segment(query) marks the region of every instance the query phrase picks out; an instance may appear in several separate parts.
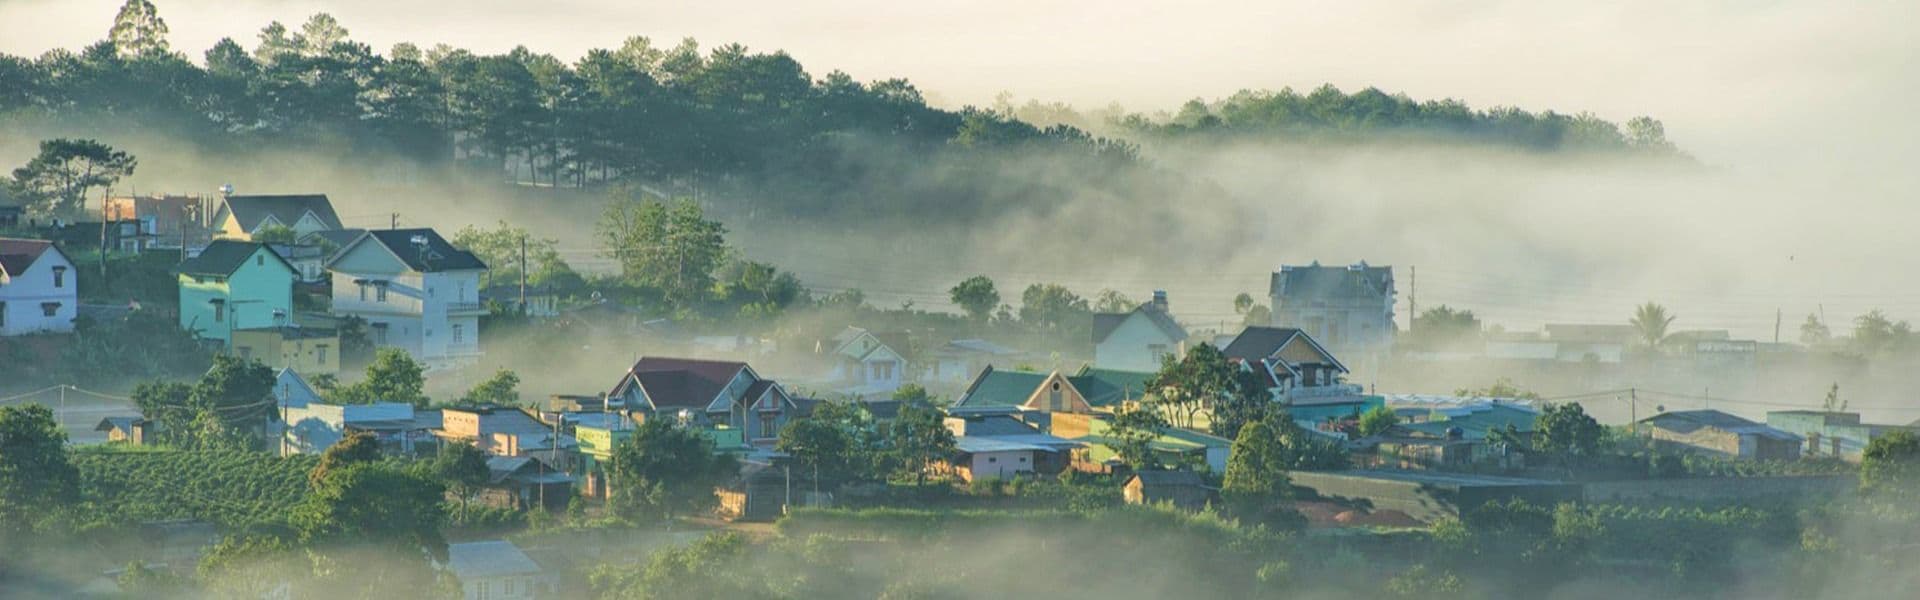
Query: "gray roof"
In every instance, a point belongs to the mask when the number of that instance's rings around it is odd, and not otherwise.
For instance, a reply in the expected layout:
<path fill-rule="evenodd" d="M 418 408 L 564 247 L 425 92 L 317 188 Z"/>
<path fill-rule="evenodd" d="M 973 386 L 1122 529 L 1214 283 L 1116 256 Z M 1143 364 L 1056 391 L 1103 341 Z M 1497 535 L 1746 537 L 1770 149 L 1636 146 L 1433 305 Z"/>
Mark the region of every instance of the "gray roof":
<path fill-rule="evenodd" d="M 371 230 L 366 232 L 371 239 L 385 246 L 403 261 L 410 269 L 420 272 L 433 272 L 463 270 L 486 270 L 488 266 L 472 253 L 455 247 L 431 228 Z"/>
<path fill-rule="evenodd" d="M 1390 266 L 1373 267 L 1363 262 L 1350 266 L 1322 266 L 1316 262 L 1307 266 L 1285 266 L 1271 276 L 1270 295 L 1295 300 L 1320 299 L 1372 299 L 1390 296 L 1393 290 L 1393 276 Z"/>
<path fill-rule="evenodd" d="M 267 246 L 259 243 L 221 239 L 213 241 L 196 256 L 180 264 L 178 268 L 180 273 L 190 275 L 228 277 L 258 251 Z M 277 253 L 270 250 L 266 254 L 273 256 L 277 262 L 291 272 L 298 272 Z"/>
<path fill-rule="evenodd" d="M 311 212 L 324 225 L 323 229 L 340 229 L 342 225 L 329 200 L 324 194 L 308 194 L 304 195 L 262 195 L 230 196 L 225 199 L 223 210 L 231 213 L 245 230 L 251 231 L 270 215 L 283 226 L 292 227 L 305 214 Z"/>
<path fill-rule="evenodd" d="M 1127 313 L 1100 313 L 1093 315 L 1094 319 L 1092 333 L 1092 339 L 1095 344 L 1101 343 L 1130 318 L 1137 314 L 1143 315 L 1166 336 L 1175 341 L 1185 341 L 1189 336 L 1188 332 L 1173 319 L 1167 311 L 1151 302 L 1144 303 Z"/>
<path fill-rule="evenodd" d="M 337 247 L 343 247 L 367 231 L 365 229 L 353 228 L 351 229 L 333 229 L 317 231 L 310 233 L 298 240 L 303 243 L 313 243 L 314 239 L 324 240 Z"/>
<path fill-rule="evenodd" d="M 471 579 L 520 575 L 532 575 L 541 573 L 541 567 L 511 542 L 504 540 L 485 541 L 448 544 L 448 567 L 456 577 L 465 580 Z"/>
<path fill-rule="evenodd" d="M 1687 434 L 1702 428 L 1711 428 L 1742 435 L 1758 435 L 1781 441 L 1800 441 L 1801 437 L 1794 434 L 1717 410 L 1701 410 L 1679 411 L 1668 412 L 1642 419 L 1641 422 L 1658 428 L 1683 434 Z"/>
<path fill-rule="evenodd" d="M 1227 357 L 1248 360 L 1260 360 L 1274 355 L 1290 340 L 1296 335 L 1300 334 L 1301 330 L 1289 327 L 1248 326 L 1222 350 Z"/>

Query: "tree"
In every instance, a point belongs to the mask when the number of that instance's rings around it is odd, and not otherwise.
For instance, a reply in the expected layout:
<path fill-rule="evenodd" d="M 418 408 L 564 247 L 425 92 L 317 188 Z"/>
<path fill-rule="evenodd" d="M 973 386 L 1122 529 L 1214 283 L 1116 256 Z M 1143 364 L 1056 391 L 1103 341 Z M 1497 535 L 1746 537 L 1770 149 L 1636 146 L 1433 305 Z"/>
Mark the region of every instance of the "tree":
<path fill-rule="evenodd" d="M 1850 347 L 1853 351 L 1862 356 L 1873 357 L 1896 356 L 1906 353 L 1912 347 L 1913 335 L 1909 323 L 1905 321 L 1896 322 L 1879 309 L 1875 309 L 1855 319 Z"/>
<path fill-rule="evenodd" d="M 1667 308 L 1652 302 L 1648 302 L 1637 307 L 1629 322 L 1637 331 L 1643 344 L 1649 348 L 1657 348 L 1667 337 L 1669 327 L 1676 317 L 1668 313 Z"/>
<path fill-rule="evenodd" d="M 1480 398 L 1541 400 L 1542 398 L 1538 393 L 1521 388 L 1509 378 L 1500 377 L 1492 385 L 1476 389 L 1468 388 L 1459 389 L 1454 392 L 1456 396 Z"/>
<path fill-rule="evenodd" d="M 945 426 L 942 413 L 924 405 L 908 403 L 903 406 L 895 419 L 881 426 L 881 438 L 892 463 L 897 466 L 896 472 L 904 471 L 913 474 L 917 483 L 924 483 L 927 470 L 933 463 L 950 458 L 957 453 L 957 442 L 952 432 Z"/>
<path fill-rule="evenodd" d="M 1837 412 L 1844 412 L 1847 408 L 1847 402 L 1840 397 L 1838 382 L 1833 382 L 1823 401 L 1823 410 L 1830 413 Z"/>
<path fill-rule="evenodd" d="M 1828 326 L 1815 314 L 1809 314 L 1804 322 L 1800 327 L 1800 340 L 1802 344 L 1811 348 L 1816 348 L 1824 346 L 1832 340 L 1832 333 Z"/>
<path fill-rule="evenodd" d="M 72 463 L 66 446 L 67 436 L 50 409 L 37 403 L 18 406 L 0 407 L 0 537 L 24 532 L 52 507 L 61 506 L 79 498 L 79 473 Z"/>
<path fill-rule="evenodd" d="M 1061 285 L 1036 283 L 1029 286 L 1022 293 L 1022 304 L 1019 311 L 1020 320 L 1030 325 L 1056 330 L 1089 319 L 1091 312 L 1088 302 Z"/>
<path fill-rule="evenodd" d="M 1266 326 L 1272 323 L 1270 308 L 1265 305 L 1257 303 L 1253 296 L 1248 293 L 1243 292 L 1236 295 L 1233 301 L 1235 313 L 1243 316 L 1243 327 Z"/>
<path fill-rule="evenodd" d="M 1162 358 L 1162 368 L 1144 385 L 1159 395 L 1161 405 L 1183 412 L 1183 426 L 1192 427 L 1200 413 L 1211 412 L 1234 396 L 1243 395 L 1244 388 L 1238 381 L 1239 365 L 1230 361 L 1220 349 L 1203 341 L 1176 360 L 1171 354 Z"/>
<path fill-rule="evenodd" d="M 1574 401 L 1546 406 L 1546 410 L 1536 419 L 1533 440 L 1533 450 L 1563 457 L 1582 457 L 1595 455 L 1600 452 L 1605 430 L 1596 420 L 1586 414 L 1582 406 Z"/>
<path fill-rule="evenodd" d="M 1232 445 L 1221 491 L 1225 494 L 1245 499 L 1269 500 L 1286 496 L 1290 487 L 1287 471 L 1290 466 L 1284 456 L 1285 451 L 1272 426 L 1265 422 L 1253 422 L 1241 428 Z"/>
<path fill-rule="evenodd" d="M 168 27 L 158 15 L 155 6 L 147 0 L 127 0 L 116 16 L 108 37 L 121 58 L 133 58 L 167 53 L 169 48 L 167 39 Z"/>
<path fill-rule="evenodd" d="M 1255 305 L 1255 301 L 1249 293 L 1243 292 L 1236 295 L 1233 301 L 1234 310 L 1236 314 L 1245 314 Z"/>
<path fill-rule="evenodd" d="M 1155 409 L 1145 406 L 1118 411 L 1111 422 L 1109 430 L 1114 441 L 1106 444 L 1118 455 L 1120 459 L 1136 471 L 1155 469 L 1160 466 L 1151 449 L 1151 443 L 1163 435 L 1170 425 Z"/>
<path fill-rule="evenodd" d="M 841 482 L 852 476 L 859 461 L 859 449 L 852 434 L 833 423 L 815 418 L 792 420 L 781 429 L 775 446 L 778 451 L 792 455 L 797 466 L 813 474 L 816 481 Z"/>
<path fill-rule="evenodd" d="M 1860 477 L 1863 490 L 1892 497 L 1909 497 L 1920 489 L 1920 437 L 1908 431 L 1893 431 L 1871 439 L 1863 453 L 1860 468 Z"/>
<path fill-rule="evenodd" d="M 1368 411 L 1360 417 L 1358 425 L 1361 435 L 1366 436 L 1371 436 L 1383 434 L 1397 424 L 1397 416 L 1392 409 L 1384 406 L 1379 406 Z"/>
<path fill-rule="evenodd" d="M 369 546 L 410 552 L 423 559 L 428 555 L 444 556 L 446 543 L 439 530 L 445 518 L 444 499 L 445 490 L 439 483 L 397 467 L 378 463 L 361 463 L 328 472 L 315 486 L 311 494 L 289 514 L 288 520 L 304 542 L 324 548 L 350 546 Z M 392 568 L 379 560 L 365 567 L 381 569 Z M 408 556 L 396 553 L 395 558 Z"/>
<path fill-rule="evenodd" d="M 680 306 L 689 306 L 706 298 L 714 284 L 714 272 L 726 258 L 725 227 L 716 221 L 706 219 L 700 207 L 691 200 L 685 199 L 668 204 L 657 201 L 619 197 L 611 201 L 596 227 L 607 257 L 617 261 L 627 281 L 661 290 L 670 301 Z"/>
<path fill-rule="evenodd" d="M 88 190 L 110 186 L 120 179 L 133 173 L 137 163 L 135 157 L 93 140 L 59 138 L 40 142 L 38 154 L 26 165 L 12 172 L 16 187 L 31 201 L 35 213 L 44 215 L 73 217 L 81 213 Z"/>
<path fill-rule="evenodd" d="M 526 275 L 528 283 L 536 285 L 550 285 L 567 282 L 579 277 L 561 256 L 557 248 L 557 240 L 533 237 L 525 228 L 514 226 L 502 219 L 494 229 L 481 229 L 468 225 L 457 232 L 449 242 L 455 246 L 472 252 L 490 267 L 487 275 L 488 285 L 518 285 L 521 279 L 523 250 L 526 264 Z"/>
<path fill-rule="evenodd" d="M 469 501 L 489 481 L 490 473 L 487 454 L 475 446 L 461 443 L 448 443 L 442 445 L 432 463 L 433 476 L 458 498 L 463 513 Z"/>
<path fill-rule="evenodd" d="M 994 285 L 993 281 L 984 275 L 976 275 L 961 282 L 949 290 L 951 302 L 961 307 L 975 321 L 986 321 L 994 308 L 999 305 L 1001 298 Z"/>
<path fill-rule="evenodd" d="M 904 406 L 932 406 L 934 398 L 923 385 L 915 383 L 907 383 L 896 389 L 890 396 L 891 401 L 899 402 Z"/>
<path fill-rule="evenodd" d="M 712 442 L 700 433 L 671 424 L 665 419 L 650 419 L 640 425 L 631 437 L 615 444 L 608 466 L 610 496 L 609 503 L 617 515 L 630 519 L 648 515 L 670 517 L 677 513 L 698 511 L 711 507 L 715 501 L 713 489 L 739 473 L 738 462 L 730 455 L 715 452 Z"/>
<path fill-rule="evenodd" d="M 1103 289 L 1097 296 L 1092 306 L 1093 313 L 1124 313 L 1133 311 L 1139 304 L 1120 292 L 1110 289 Z"/>
<path fill-rule="evenodd" d="M 1233 373 L 1234 384 L 1229 394 L 1210 411 L 1209 428 L 1214 435 L 1230 439 L 1236 438 L 1241 428 L 1250 423 L 1268 419 L 1277 408 L 1266 377 L 1250 369 L 1235 369 Z"/>
<path fill-rule="evenodd" d="M 350 385 L 337 386 L 325 395 L 331 401 L 343 404 L 369 404 L 383 402 L 409 403 L 418 408 L 426 408 L 431 400 L 424 393 L 424 368 L 403 350 L 391 347 L 378 349 L 373 361 L 365 368 L 365 379 Z"/>
<path fill-rule="evenodd" d="M 1412 326 L 1403 339 L 1409 347 L 1424 350 L 1441 350 L 1477 341 L 1481 333 L 1481 321 L 1469 310 L 1457 310 L 1445 305 L 1424 311 L 1413 319 Z"/>
<path fill-rule="evenodd" d="M 309 473 L 309 485 L 316 488 L 333 472 L 353 465 L 377 462 L 382 458 L 382 453 L 376 436 L 370 432 L 357 432 L 345 436 L 324 451 L 316 465 Z"/>
<path fill-rule="evenodd" d="M 250 236 L 251 241 L 266 244 L 279 244 L 290 245 L 296 243 L 297 233 L 289 227 L 282 225 L 275 224 L 261 227 Z"/>
<path fill-rule="evenodd" d="M 459 404 L 467 406 L 518 406 L 520 397 L 517 389 L 520 379 L 513 371 L 501 367 L 490 378 L 476 385 L 459 399 Z"/>

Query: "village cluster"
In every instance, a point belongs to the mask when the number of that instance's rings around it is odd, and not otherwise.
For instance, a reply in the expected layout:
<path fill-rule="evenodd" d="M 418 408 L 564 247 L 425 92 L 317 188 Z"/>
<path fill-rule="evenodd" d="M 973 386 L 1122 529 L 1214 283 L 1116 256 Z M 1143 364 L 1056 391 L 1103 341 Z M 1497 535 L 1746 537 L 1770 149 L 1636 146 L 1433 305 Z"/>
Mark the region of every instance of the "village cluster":
<path fill-rule="evenodd" d="M 828 402 L 848 403 L 874 422 L 885 423 L 911 407 L 936 410 L 952 439 L 951 452 L 926 466 L 926 475 L 969 483 L 1077 473 L 1116 475 L 1126 501 L 1197 509 L 1219 502 L 1219 482 L 1232 460 L 1235 441 L 1209 433 L 1210 413 L 1172 416 L 1145 441 L 1157 460 L 1130 466 L 1115 419 L 1185 391 L 1168 388 L 1158 372 L 1204 346 L 1259 383 L 1267 402 L 1316 444 L 1343 452 L 1351 469 L 1292 472 L 1292 483 L 1327 497 L 1366 499 L 1370 509 L 1337 508 L 1317 516 L 1345 523 L 1428 523 L 1485 500 L 1614 500 L 1668 496 L 1722 499 L 1823 492 L 1842 481 L 1834 477 L 1636 478 L 1583 476 L 1528 459 L 1529 442 L 1550 404 L 1539 397 L 1379 392 L 1349 381 L 1350 368 L 1378 363 L 1393 344 L 1396 286 L 1392 267 L 1358 264 L 1285 266 L 1272 273 L 1268 321 L 1228 332 L 1192 332 L 1173 316 L 1167 292 L 1156 291 L 1130 311 L 1094 315 L 1091 361 L 1076 367 L 1034 368 L 1040 358 L 992 341 L 960 338 L 911 354 L 898 336 L 853 324 L 815 346 L 823 371 L 792 374 L 805 385 L 788 385 L 751 365 L 755 340 L 709 339 L 693 346 L 737 354 L 740 359 L 641 354 L 629 368 L 522 405 L 420 407 L 408 402 L 328 403 L 311 380 L 341 372 L 343 320 L 358 321 L 375 347 L 400 349 L 432 372 L 470 365 L 484 352 L 481 319 L 500 307 L 534 321 L 606 305 L 569 306 L 546 289 L 485 278 L 490 266 L 430 228 L 347 229 L 325 195 L 226 195 L 215 198 L 155 196 L 109 198 L 100 223 L 55 224 L 48 239 L 0 239 L 0 336 L 70 332 L 82 310 L 113 312 L 130 307 L 82 305 L 75 290 L 90 271 L 61 250 L 70 239 L 127 252 L 178 252 L 178 326 L 228 354 L 276 368 L 277 423 L 260 433 L 282 455 L 320 453 L 349 436 L 370 433 L 387 453 L 420 457 L 440 445 L 467 444 L 484 451 L 491 475 L 479 499 L 496 507 L 565 509 L 574 498 L 605 499 L 616 485 L 605 468 L 617 445 L 643 424 L 659 420 L 696 431 L 742 466 L 737 478 L 716 490 L 721 519 L 771 521 L 793 506 L 832 505 L 842 490 L 824 489 L 777 447 L 782 430 Z M 1875 425 L 1831 409 L 1770 411 L 1763 424 L 1718 410 L 1647 411 L 1625 426 L 1651 448 L 1727 461 L 1796 461 L 1807 455 L 1857 461 L 1871 439 L 1909 426 Z M 541 569 L 509 542 L 453 543 L 450 563 L 469 590 L 492 590 L 491 598 L 530 594 Z M 1594 342 L 1620 332 L 1566 326 L 1539 339 L 1509 336 L 1484 351 L 1533 354 L 1570 363 L 1616 361 L 1628 341 Z M 97 425 L 112 443 L 143 444 L 159 424 L 131 416 L 106 418 Z M 902 390 L 953 390 L 938 404 Z M 21 229 L 20 215 L 0 212 L 0 226 Z"/>

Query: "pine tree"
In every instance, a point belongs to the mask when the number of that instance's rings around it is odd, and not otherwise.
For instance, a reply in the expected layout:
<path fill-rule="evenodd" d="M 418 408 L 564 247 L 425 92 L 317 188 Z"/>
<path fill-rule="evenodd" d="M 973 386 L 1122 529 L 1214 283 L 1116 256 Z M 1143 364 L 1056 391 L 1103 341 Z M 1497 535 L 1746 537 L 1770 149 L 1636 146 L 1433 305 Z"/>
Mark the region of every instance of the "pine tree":
<path fill-rule="evenodd" d="M 127 0 L 116 16 L 109 34 L 109 40 L 122 58 L 133 58 L 145 55 L 168 52 L 169 46 L 166 37 L 169 32 L 168 25 L 158 16 L 156 7 L 148 0 Z"/>

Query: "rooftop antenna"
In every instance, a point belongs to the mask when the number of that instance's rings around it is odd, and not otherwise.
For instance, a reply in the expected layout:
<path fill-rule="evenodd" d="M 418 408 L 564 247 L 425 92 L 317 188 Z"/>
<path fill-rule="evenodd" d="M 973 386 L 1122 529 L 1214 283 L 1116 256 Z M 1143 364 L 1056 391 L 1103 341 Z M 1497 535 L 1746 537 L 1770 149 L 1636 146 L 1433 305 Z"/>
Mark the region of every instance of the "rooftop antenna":
<path fill-rule="evenodd" d="M 427 238 L 424 234 L 415 234 L 410 237 L 409 241 L 416 247 L 419 259 L 423 263 L 427 262 L 429 253 L 429 242 Z"/>
<path fill-rule="evenodd" d="M 223 184 L 218 188 L 223 197 L 229 197 L 234 194 L 235 190 L 234 186 L 231 183 Z"/>

